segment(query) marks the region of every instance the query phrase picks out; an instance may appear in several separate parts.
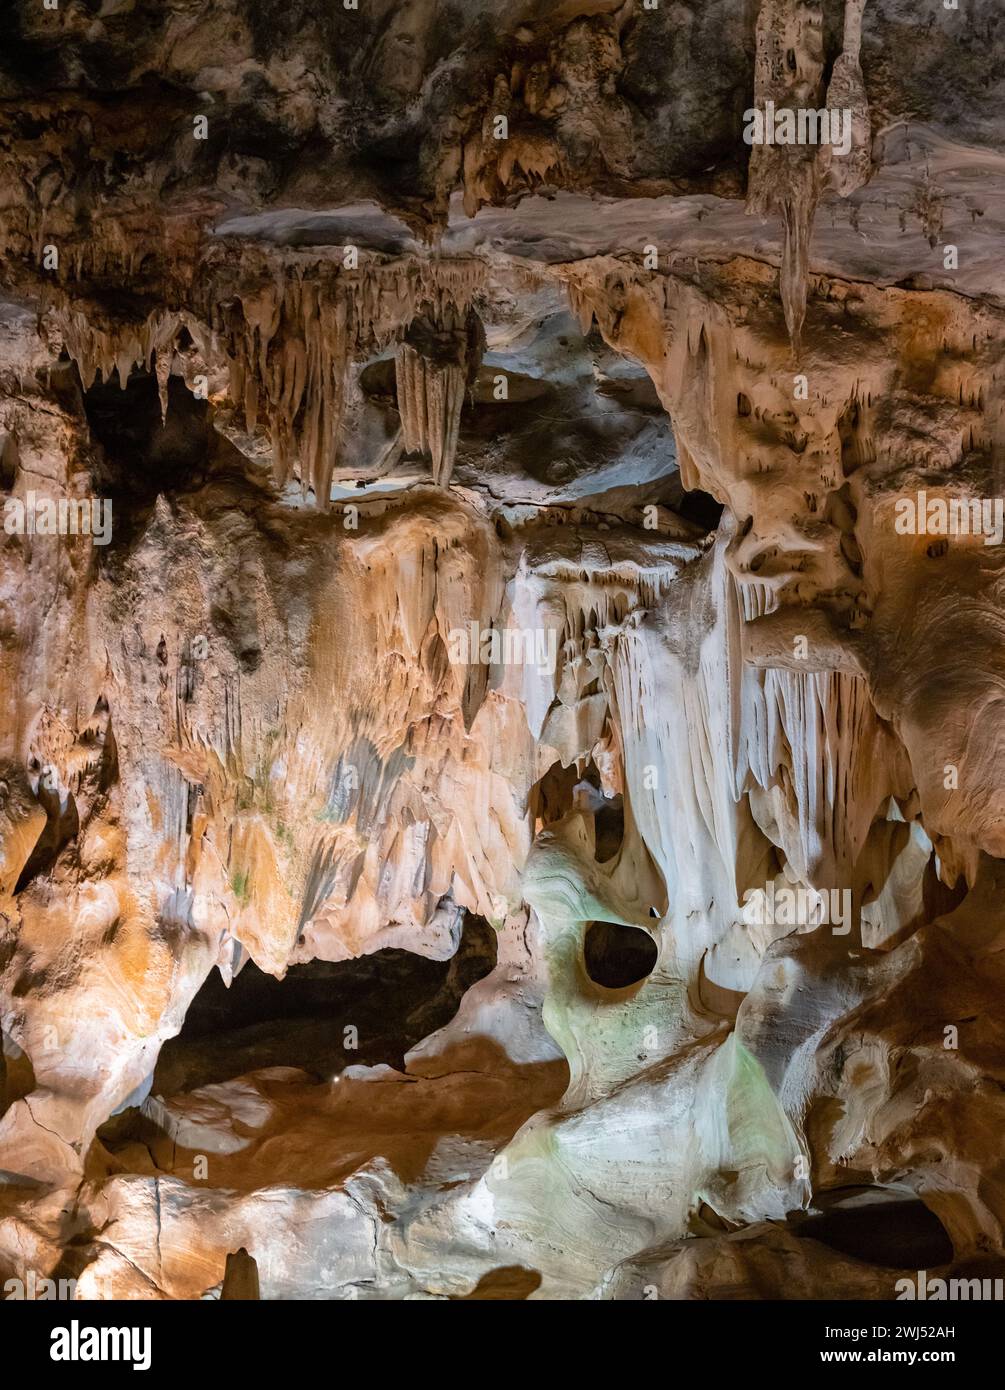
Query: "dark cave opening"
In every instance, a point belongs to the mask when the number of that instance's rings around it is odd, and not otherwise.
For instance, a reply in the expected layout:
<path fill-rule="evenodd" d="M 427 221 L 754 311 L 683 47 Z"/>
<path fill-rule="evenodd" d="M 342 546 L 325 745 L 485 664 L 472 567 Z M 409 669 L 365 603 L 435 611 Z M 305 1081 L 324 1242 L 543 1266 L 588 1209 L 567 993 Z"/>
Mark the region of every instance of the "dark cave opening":
<path fill-rule="evenodd" d="M 168 377 L 166 415 L 162 418 L 157 378 L 150 372 L 139 370 L 131 372 L 123 388 L 116 379 L 107 382 L 99 380 L 83 393 L 84 407 L 91 433 L 101 446 L 104 456 L 96 471 L 95 484 L 107 488 L 112 494 L 152 501 L 159 493 L 182 491 L 199 485 L 205 479 L 212 429 L 209 404 L 193 395 L 179 376 Z"/>
<path fill-rule="evenodd" d="M 575 763 L 565 767 L 557 761 L 533 788 L 530 799 L 532 816 L 543 829 L 555 824 L 575 809 L 592 816 L 595 836 L 595 858 L 598 863 L 607 863 L 618 853 L 624 840 L 625 826 L 623 797 L 619 794 L 609 797 L 604 794 L 599 771 L 591 758 L 582 774 Z"/>
<path fill-rule="evenodd" d="M 51 768 L 43 768 L 37 758 L 32 757 L 28 764 L 28 771 L 37 778 L 37 800 L 46 814 L 46 822 L 15 884 L 15 895 L 23 892 L 35 878 L 46 874 L 52 869 L 65 847 L 76 838 L 79 830 L 79 817 L 75 798 L 68 794 L 64 804 Z"/>
<path fill-rule="evenodd" d="M 19 463 L 19 458 L 17 445 L 13 436 L 5 432 L 0 432 L 0 488 L 6 493 L 12 490 L 16 479 Z"/>
<path fill-rule="evenodd" d="M 933 921 L 940 917 L 948 916 L 966 899 L 969 889 L 965 876 L 960 875 L 951 887 L 942 882 L 937 870 L 934 853 L 925 866 L 922 887 L 924 909 L 927 921 Z"/>
<path fill-rule="evenodd" d="M 623 799 L 620 795 L 606 800 L 594 813 L 594 823 L 596 839 L 595 857 L 599 863 L 606 863 L 615 856 L 623 843 L 624 835 L 624 818 Z"/>
<path fill-rule="evenodd" d="M 591 981 L 607 989 L 622 989 L 639 983 L 650 975 L 655 967 L 658 956 L 657 944 L 646 930 L 606 921 L 594 921 L 589 924 L 585 934 L 583 950 L 585 967 Z"/>
<path fill-rule="evenodd" d="M 919 1198 L 874 1188 L 821 1194 L 820 1202 L 826 1209 L 800 1220 L 794 1229 L 797 1236 L 814 1240 L 844 1255 L 886 1268 L 897 1269 L 933 1269 L 951 1263 L 954 1253 L 952 1243 L 939 1218 Z"/>
<path fill-rule="evenodd" d="M 208 480 L 217 440 L 208 403 L 193 396 L 179 376 L 170 376 L 167 385 L 167 410 L 163 420 L 156 376 L 142 369 L 131 372 L 123 388 L 115 375 L 111 381 L 98 380 L 82 393 L 84 409 L 92 436 L 99 446 L 91 483 L 97 496 L 111 499 L 114 519 L 110 551 L 129 540 L 143 524 L 158 496 L 196 490 Z"/>
<path fill-rule="evenodd" d="M 679 472 L 670 479 L 662 501 L 680 516 L 696 525 L 708 534 L 714 532 L 718 527 L 724 508 L 712 495 L 700 489 L 685 490 Z"/>
<path fill-rule="evenodd" d="M 714 532 L 718 527 L 724 508 L 712 495 L 699 489 L 683 491 L 680 499 L 675 506 L 675 510 L 685 519 L 694 523 L 708 533 Z"/>
<path fill-rule="evenodd" d="M 383 1063 L 402 1069 L 406 1052 L 452 1019 L 465 992 L 494 968 L 497 952 L 497 935 L 483 918 L 470 914 L 465 918 L 457 951 L 447 960 L 434 960 L 401 949 L 387 949 L 343 962 L 314 961 L 290 967 L 283 981 L 265 973 L 249 960 L 228 989 L 215 968 L 189 1006 L 181 1032 L 163 1045 L 154 1075 L 152 1093 L 166 1096 L 231 1079 L 251 1071 L 276 1066 L 296 1067 L 319 1079 L 329 1078 L 349 1065 Z"/>

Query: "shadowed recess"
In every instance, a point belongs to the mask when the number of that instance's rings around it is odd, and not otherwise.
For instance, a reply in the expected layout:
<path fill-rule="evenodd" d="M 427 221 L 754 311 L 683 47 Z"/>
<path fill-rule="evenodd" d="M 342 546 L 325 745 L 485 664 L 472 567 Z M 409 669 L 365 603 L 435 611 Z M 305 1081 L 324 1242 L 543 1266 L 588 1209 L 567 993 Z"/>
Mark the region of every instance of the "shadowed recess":
<path fill-rule="evenodd" d="M 954 1257 L 952 1242 L 938 1218 L 922 1201 L 897 1194 L 869 1192 L 843 1198 L 828 1209 L 799 1223 L 796 1232 L 800 1238 L 811 1238 L 842 1254 L 888 1268 L 933 1269 L 946 1265 Z"/>
<path fill-rule="evenodd" d="M 657 944 L 647 932 L 637 928 L 604 921 L 596 921 L 588 925 L 584 942 L 584 963 L 590 979 L 595 983 L 609 989 L 621 989 L 640 982 L 652 973 L 658 957 Z"/>
<path fill-rule="evenodd" d="M 492 969 L 496 959 L 496 934 L 481 917 L 467 916 L 456 954 L 447 961 L 432 960 L 405 950 L 390 949 L 339 963 L 316 961 L 291 967 L 284 979 L 279 981 L 248 962 L 228 989 L 215 969 L 190 1005 L 181 1033 L 163 1046 L 154 1077 L 153 1092 L 164 1096 L 235 1077 L 264 1067 L 295 1066 L 319 1078 L 334 1075 L 348 1065 L 385 1063 L 402 1069 L 404 1053 L 453 1018 L 463 993 Z"/>

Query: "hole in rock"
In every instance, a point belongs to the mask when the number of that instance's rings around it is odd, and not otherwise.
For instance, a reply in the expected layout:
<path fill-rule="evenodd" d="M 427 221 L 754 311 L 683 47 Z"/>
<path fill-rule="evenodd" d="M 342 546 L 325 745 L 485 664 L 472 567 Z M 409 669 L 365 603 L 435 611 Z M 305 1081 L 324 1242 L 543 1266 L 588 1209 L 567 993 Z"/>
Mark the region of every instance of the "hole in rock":
<path fill-rule="evenodd" d="M 0 1116 L 8 1107 L 35 1090 L 37 1084 L 31 1059 L 12 1038 L 0 1029 Z"/>
<path fill-rule="evenodd" d="M 594 813 L 594 823 L 596 839 L 595 859 L 600 863 L 606 863 L 618 853 L 624 840 L 624 817 L 623 800 L 620 795 L 613 798 L 606 798 Z"/>
<path fill-rule="evenodd" d="M 561 763 L 555 762 L 530 792 L 530 804 L 533 817 L 545 827 L 560 821 L 573 807 L 572 791 L 579 776 L 574 764 L 564 768 Z"/>
<path fill-rule="evenodd" d="M 605 796 L 599 771 L 591 758 L 581 775 L 574 763 L 565 767 L 556 762 L 536 785 L 531 794 L 531 809 L 536 821 L 546 827 L 559 821 L 573 810 L 592 815 L 595 835 L 595 858 L 598 863 L 606 863 L 616 855 L 622 846 L 625 828 L 623 799 L 621 795 Z"/>
<path fill-rule="evenodd" d="M 801 1238 L 811 1238 L 845 1255 L 887 1268 L 929 1269 L 948 1264 L 953 1258 L 953 1245 L 938 1217 L 919 1199 L 883 1190 L 864 1189 L 820 1194 L 818 1201 L 828 1208 L 799 1222 L 795 1232 Z"/>
<path fill-rule="evenodd" d="M 15 438 L 10 433 L 0 432 L 0 487 L 5 492 L 11 491 L 15 484 L 19 463 L 19 453 Z"/>
<path fill-rule="evenodd" d="M 177 375 L 168 379 L 168 410 L 162 423 L 157 377 L 147 371 L 133 371 L 122 389 L 115 374 L 110 382 L 99 380 L 83 393 L 84 409 L 93 436 L 101 446 L 101 458 L 95 470 L 94 487 L 97 494 L 113 500 L 113 546 L 132 515 L 152 507 L 158 495 L 195 489 L 206 481 L 215 442 L 208 402 L 196 399 Z"/>
<path fill-rule="evenodd" d="M 686 520 L 693 522 L 707 532 L 712 532 L 717 529 L 724 507 L 710 494 L 699 489 L 684 492 L 676 508 L 677 512 Z"/>
<path fill-rule="evenodd" d="M 969 891 L 966 878 L 961 874 L 952 886 L 948 886 L 939 878 L 934 853 L 926 864 L 922 881 L 923 903 L 927 921 L 950 915 L 963 902 Z"/>
<path fill-rule="evenodd" d="M 47 820 L 18 878 L 15 888 L 15 894 L 22 893 L 35 878 L 47 874 L 53 867 L 64 849 L 77 835 L 79 828 L 79 819 L 75 799 L 68 795 L 64 805 L 58 792 L 47 787 L 43 778 L 38 791 L 39 801 L 46 813 Z"/>
<path fill-rule="evenodd" d="M 318 961 L 292 966 L 281 981 L 248 962 L 228 989 L 214 969 L 189 1007 L 181 1032 L 162 1047 L 152 1086 L 152 1093 L 167 1096 L 271 1066 L 296 1067 L 319 1079 L 329 1077 L 354 1064 L 404 1066 L 404 1053 L 452 1019 L 465 992 L 496 965 L 497 935 L 483 918 L 469 914 L 465 919 L 457 951 L 450 959 L 438 962 L 402 949 L 387 949 L 352 960 L 334 963 Z"/>
<path fill-rule="evenodd" d="M 714 532 L 718 527 L 724 507 L 710 494 L 700 489 L 685 490 L 678 473 L 671 479 L 663 497 L 663 502 L 680 516 L 708 533 Z"/>
<path fill-rule="evenodd" d="M 584 962 L 587 973 L 593 982 L 607 989 L 621 989 L 640 982 L 652 973 L 658 956 L 657 944 L 647 932 L 641 929 L 605 921 L 594 921 L 587 928 L 584 943 Z"/>

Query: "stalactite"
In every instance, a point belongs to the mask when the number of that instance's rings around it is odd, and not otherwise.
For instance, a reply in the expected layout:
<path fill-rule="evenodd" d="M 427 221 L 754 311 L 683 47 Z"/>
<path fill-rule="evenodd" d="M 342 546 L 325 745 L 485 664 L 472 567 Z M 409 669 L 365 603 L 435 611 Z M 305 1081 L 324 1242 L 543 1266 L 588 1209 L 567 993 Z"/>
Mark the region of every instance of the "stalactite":
<path fill-rule="evenodd" d="M 254 296 L 242 290 L 219 315 L 217 320 L 230 363 L 230 395 L 242 406 L 249 433 L 263 420 L 271 437 L 277 481 L 285 483 L 298 463 L 303 490 L 313 489 L 317 506 L 328 507 L 332 475 L 338 456 L 348 370 L 352 357 L 382 349 L 422 312 L 425 316 L 412 334 L 419 347 L 399 352 L 398 370 L 407 448 L 432 454 L 436 481 L 445 486 L 451 474 L 465 386 L 481 358 L 478 336 L 471 326 L 470 304 L 485 275 L 485 264 L 461 258 L 455 261 L 376 264 L 358 275 L 341 274 L 330 264 L 295 259 L 277 266 L 262 261 L 263 284 Z"/>
<path fill-rule="evenodd" d="M 317 506 L 327 508 L 339 442 L 349 353 L 345 299 L 323 297 L 317 285 L 292 278 L 281 290 L 271 284 L 240 302 L 240 316 L 231 327 L 226 347 L 231 363 L 231 397 L 242 403 L 247 429 L 252 433 L 263 416 L 271 436 L 275 476 L 281 485 L 289 479 L 295 461 L 300 461 L 302 489 L 313 489 Z"/>
<path fill-rule="evenodd" d="M 427 315 L 413 322 L 396 355 L 396 375 L 398 399 L 406 450 L 413 453 L 426 453 L 431 457 L 433 480 L 437 486 L 446 487 L 452 474 L 456 453 L 465 391 L 478 370 L 484 341 L 480 322 L 472 312 L 462 316 L 456 310 L 442 314 L 435 324 Z"/>
<path fill-rule="evenodd" d="M 448 486 L 456 452 L 465 386 L 465 372 L 460 365 L 435 363 L 407 343 L 399 347 L 396 359 L 397 389 L 406 449 L 409 453 L 427 453 L 431 456 L 433 480 L 437 486 Z"/>
<path fill-rule="evenodd" d="M 154 310 L 142 324 L 116 322 L 107 319 L 99 323 L 68 297 L 53 308 L 53 321 L 67 353 L 77 365 L 83 388 L 89 390 L 100 373 L 106 384 L 117 371 L 120 386 L 124 389 L 133 368 L 157 369 L 162 404 L 166 407 L 164 363 L 170 366 L 174 340 L 186 318 L 183 314 Z"/>
<path fill-rule="evenodd" d="M 780 290 L 786 325 L 794 351 L 798 356 L 807 305 L 810 245 L 817 204 L 828 186 L 845 198 L 868 179 L 871 169 L 869 108 L 859 61 L 864 0 L 845 0 L 844 50 L 837 60 L 826 93 L 823 88 L 824 57 L 821 10 L 800 0 L 761 0 L 757 23 L 754 105 L 767 126 L 777 113 L 787 113 L 795 124 L 797 113 L 826 112 L 828 140 L 821 143 L 794 144 L 794 131 L 788 143 L 766 143 L 771 133 L 764 128 L 752 146 L 748 178 L 747 212 L 764 218 L 777 212 L 784 223 Z M 832 113 L 850 121 L 848 154 L 840 155 L 834 150 Z"/>
<path fill-rule="evenodd" d="M 845 0 L 843 47 L 834 64 L 827 91 L 826 104 L 829 111 L 851 112 L 851 146 L 848 153 L 840 156 L 832 154 L 827 171 L 827 186 L 833 189 L 842 197 L 846 197 L 868 181 L 871 174 L 871 124 L 869 104 L 860 62 L 862 20 L 867 0 Z"/>
<path fill-rule="evenodd" d="M 273 260 L 258 250 L 248 252 L 235 293 L 227 293 L 236 268 L 215 247 L 189 291 L 190 308 L 153 310 L 143 322 L 120 320 L 62 286 L 49 292 L 44 303 L 69 356 L 77 363 L 85 390 L 101 375 L 106 382 L 116 370 L 123 387 L 135 366 L 156 373 L 162 415 L 166 415 L 168 377 L 180 366 L 173 347 L 180 328 L 186 326 L 203 359 L 215 365 L 222 356 L 229 370 L 229 393 L 252 435 L 262 423 L 270 437 L 276 481 L 285 484 L 297 466 L 303 491 L 312 490 L 318 507 L 327 508 L 339 449 L 349 364 L 354 357 L 382 350 L 422 313 L 439 326 L 440 343 L 419 350 L 412 381 L 422 372 L 422 421 L 412 412 L 415 429 L 408 447 L 433 455 L 437 482 L 447 485 L 452 469 L 464 393 L 480 362 L 484 339 L 470 305 L 487 272 L 483 261 L 465 258 L 376 263 L 359 274 L 342 274 L 334 263 L 305 257 Z M 254 291 L 245 286 L 248 280 L 258 280 Z"/>

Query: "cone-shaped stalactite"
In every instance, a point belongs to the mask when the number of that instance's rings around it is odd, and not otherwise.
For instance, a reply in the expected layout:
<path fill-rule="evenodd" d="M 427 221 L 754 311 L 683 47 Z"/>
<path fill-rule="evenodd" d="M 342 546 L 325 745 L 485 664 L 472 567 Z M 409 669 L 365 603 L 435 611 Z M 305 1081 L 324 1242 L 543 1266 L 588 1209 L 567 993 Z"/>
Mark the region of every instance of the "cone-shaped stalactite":
<path fill-rule="evenodd" d="M 303 490 L 313 489 L 317 506 L 327 507 L 340 436 L 349 353 L 346 303 L 344 297 L 322 295 L 319 285 L 291 278 L 281 292 L 270 284 L 257 295 L 242 298 L 240 332 L 233 332 L 230 347 L 230 393 L 235 402 L 243 402 L 247 431 L 254 432 L 260 414 L 266 418 L 274 452 L 274 470 L 278 483 L 286 482 L 298 460 Z"/>
<path fill-rule="evenodd" d="M 472 310 L 465 315 L 450 309 L 436 322 L 425 313 L 414 321 L 399 348 L 396 359 L 397 394 L 405 445 L 408 452 L 428 454 L 431 460 L 433 480 L 437 486 L 445 487 L 449 484 L 455 461 L 465 391 L 478 369 L 484 347 L 484 336 L 480 320 Z"/>
<path fill-rule="evenodd" d="M 762 217 L 779 214 L 784 225 L 780 289 L 786 325 L 795 352 L 799 351 L 807 301 L 810 245 L 817 203 L 828 186 L 844 197 L 867 181 L 871 171 L 869 108 L 859 62 L 862 17 L 866 0 L 846 0 L 843 51 L 836 59 L 830 84 L 824 89 L 825 56 L 822 9 L 801 0 L 761 0 L 757 24 L 752 150 L 748 176 L 747 212 Z"/>

